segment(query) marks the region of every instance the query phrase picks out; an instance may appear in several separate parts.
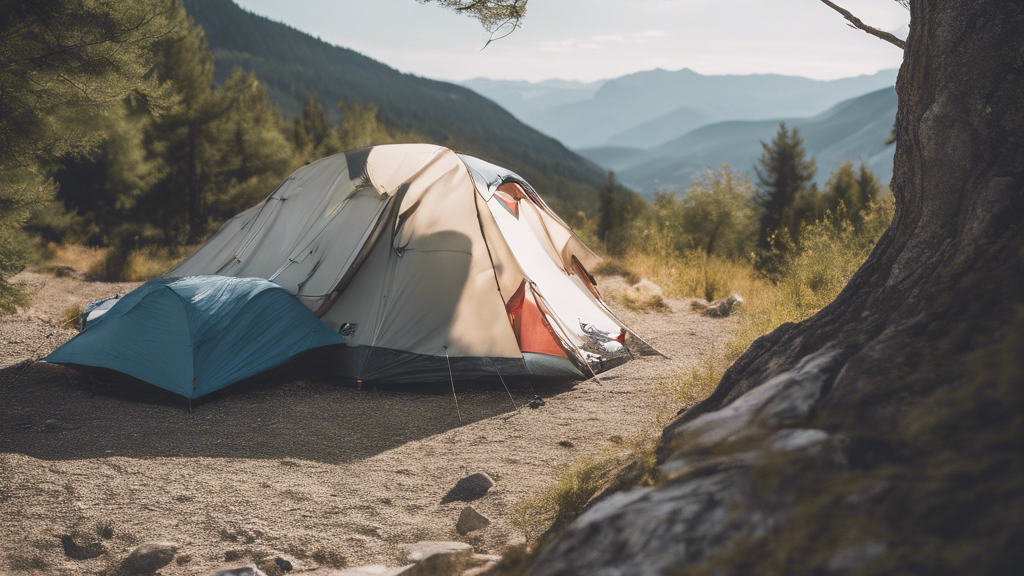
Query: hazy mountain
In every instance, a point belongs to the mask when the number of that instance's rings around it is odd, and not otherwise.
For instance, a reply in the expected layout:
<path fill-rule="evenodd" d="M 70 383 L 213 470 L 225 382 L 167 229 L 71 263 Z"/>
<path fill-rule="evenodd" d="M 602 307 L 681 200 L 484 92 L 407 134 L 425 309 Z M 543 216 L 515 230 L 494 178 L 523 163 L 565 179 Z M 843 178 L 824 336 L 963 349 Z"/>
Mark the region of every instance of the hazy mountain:
<path fill-rule="evenodd" d="M 229 0 L 183 0 L 187 11 L 203 27 L 216 58 L 216 78 L 222 81 L 236 65 L 254 72 L 267 86 L 272 98 L 290 115 L 298 114 L 311 92 L 329 111 L 336 114 L 335 105 L 341 98 L 351 103 L 377 104 L 381 118 L 399 128 L 422 135 L 425 141 L 443 144 L 511 168 L 526 178 L 552 201 L 553 205 L 572 211 L 591 207 L 605 176 L 602 170 L 553 139 L 524 124 L 497 104 L 464 87 L 402 73 L 354 51 L 329 44 L 298 30 L 244 10 Z"/>
<path fill-rule="evenodd" d="M 772 74 L 708 76 L 686 69 L 671 71 L 657 69 L 627 75 L 600 83 L 590 98 L 578 99 L 591 85 L 581 85 L 573 92 L 545 88 L 540 84 L 495 82 L 488 85 L 478 81 L 471 81 L 473 89 L 485 90 L 488 97 L 518 112 L 520 119 L 574 148 L 602 146 L 631 146 L 650 147 L 680 136 L 703 123 L 731 120 L 752 120 L 817 114 L 844 100 L 894 85 L 897 71 L 887 70 L 871 75 L 828 81 Z M 558 99 L 567 97 L 572 98 L 568 103 Z"/>
<path fill-rule="evenodd" d="M 587 83 L 554 79 L 537 82 L 498 80 L 483 78 L 475 78 L 458 83 L 494 101 L 523 121 L 530 125 L 545 110 L 550 107 L 575 103 L 590 99 L 603 84 L 604 80 Z"/>
<path fill-rule="evenodd" d="M 736 169 L 753 173 L 753 165 L 762 152 L 761 141 L 771 141 L 778 129 L 780 120 L 799 130 L 809 154 L 815 156 L 819 167 L 816 180 L 823 184 L 842 160 L 857 162 L 861 157 L 884 184 L 891 179 L 895 146 L 884 145 L 896 116 L 897 98 L 894 88 L 885 88 L 838 104 L 821 114 L 807 118 L 781 118 L 757 121 L 727 121 L 704 126 L 640 154 L 635 149 L 606 147 L 579 150 L 582 154 L 609 169 L 615 169 L 623 182 L 647 193 L 656 186 L 684 188 L 690 184 L 693 175 L 709 167 L 727 163 Z"/>

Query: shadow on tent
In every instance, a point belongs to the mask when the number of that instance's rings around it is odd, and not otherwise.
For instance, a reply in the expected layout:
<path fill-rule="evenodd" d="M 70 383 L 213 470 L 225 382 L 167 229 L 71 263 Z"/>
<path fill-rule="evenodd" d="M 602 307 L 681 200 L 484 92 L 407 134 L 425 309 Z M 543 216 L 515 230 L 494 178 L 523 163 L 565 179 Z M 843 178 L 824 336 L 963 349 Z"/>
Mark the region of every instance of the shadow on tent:
<path fill-rule="evenodd" d="M 336 464 L 370 457 L 408 442 L 442 433 L 459 426 L 459 411 L 463 425 L 524 409 L 534 394 L 531 385 L 544 397 L 554 396 L 570 387 L 506 379 L 509 391 L 497 380 L 455 381 L 459 410 L 455 406 L 449 381 L 425 387 L 377 386 L 359 391 L 352 382 L 342 382 L 328 376 L 322 364 L 324 356 L 313 350 L 278 368 L 233 385 L 189 405 L 188 399 L 109 370 L 76 368 L 42 362 L 0 369 L 0 452 L 15 452 L 49 461 L 119 456 L 138 458 L 173 457 L 221 457 L 267 459 L 296 458 Z"/>

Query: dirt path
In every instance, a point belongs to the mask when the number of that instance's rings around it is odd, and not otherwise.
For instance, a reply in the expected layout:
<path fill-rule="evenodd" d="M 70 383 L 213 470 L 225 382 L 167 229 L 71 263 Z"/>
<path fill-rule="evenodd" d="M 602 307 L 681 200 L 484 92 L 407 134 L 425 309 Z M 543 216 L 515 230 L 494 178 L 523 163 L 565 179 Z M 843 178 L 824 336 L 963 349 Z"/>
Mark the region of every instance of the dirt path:
<path fill-rule="evenodd" d="M 558 466 L 608 446 L 612 436 L 627 436 L 650 425 L 658 414 L 681 408 L 661 393 L 659 382 L 688 368 L 713 345 L 720 345 L 734 327 L 734 321 L 709 319 L 689 311 L 688 301 L 669 300 L 670 311 L 658 313 L 621 312 L 621 318 L 672 359 L 638 359 L 571 388 L 546 389 L 544 407 L 516 409 L 503 387 L 475 386 L 459 391 L 461 428 L 450 393 L 408 393 L 381 390 L 359 391 L 315 379 L 290 380 L 278 374 L 190 409 L 179 401 L 152 394 L 126 393 L 123 387 L 103 385 L 75 370 L 45 363 L 14 364 L 57 347 L 75 332 L 53 328 L 64 307 L 133 288 L 21 273 L 36 297 L 30 311 L 0 319 L 0 532 L 0 573 L 10 570 L 51 574 L 94 573 L 126 555 L 137 541 L 164 539 L 179 542 L 186 564 L 172 564 L 160 572 L 166 576 L 207 573 L 276 551 L 299 558 L 297 569 L 370 563 L 397 564 L 398 544 L 427 540 L 462 540 L 474 544 L 478 552 L 495 553 L 523 538 L 510 520 L 516 503 L 550 484 Z M 461 538 L 453 528 L 464 503 L 440 504 L 441 498 L 461 477 L 481 470 L 493 476 L 497 485 L 473 506 L 493 521 L 489 527 Z M 56 536 L 76 530 L 88 532 L 104 522 L 114 528 L 106 556 L 76 562 L 65 557 Z M 521 405 L 531 396 L 528 382 L 511 385 L 514 403 Z M 626 286 L 619 278 L 600 279 L 605 292 Z"/>

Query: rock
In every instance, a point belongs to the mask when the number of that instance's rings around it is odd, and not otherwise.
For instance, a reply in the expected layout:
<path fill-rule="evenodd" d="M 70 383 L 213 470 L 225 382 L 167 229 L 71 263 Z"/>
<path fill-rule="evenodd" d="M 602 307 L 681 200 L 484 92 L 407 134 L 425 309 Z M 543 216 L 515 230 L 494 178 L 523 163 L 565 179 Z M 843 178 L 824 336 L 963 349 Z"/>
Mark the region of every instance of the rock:
<path fill-rule="evenodd" d="M 875 560 L 886 552 L 887 547 L 884 543 L 878 542 L 872 542 L 860 547 L 844 549 L 838 552 L 831 557 L 827 563 L 828 570 L 834 573 L 859 572 L 861 568 Z"/>
<path fill-rule="evenodd" d="M 261 559 L 256 566 L 263 571 L 268 576 L 281 576 L 287 572 L 292 571 L 295 567 L 296 561 L 290 557 L 282 555 L 271 555 Z"/>
<path fill-rule="evenodd" d="M 490 488 L 495 484 L 492 478 L 485 473 L 476 473 L 461 479 L 456 484 L 441 500 L 442 504 L 458 501 L 470 501 L 478 499 L 485 495 Z"/>
<path fill-rule="evenodd" d="M 258 568 L 247 566 L 224 570 L 212 574 L 211 576 L 267 576 Z"/>
<path fill-rule="evenodd" d="M 405 571 L 414 567 L 412 564 L 397 568 L 392 568 L 381 565 L 369 565 L 342 570 L 338 572 L 332 572 L 331 576 L 396 576 L 403 575 Z"/>
<path fill-rule="evenodd" d="M 445 575 L 453 573 L 463 568 L 473 556 L 473 547 L 462 542 L 440 541 L 423 541 L 413 544 L 399 546 L 404 550 L 405 561 L 415 564 L 397 573 L 403 576 L 422 576 Z"/>
<path fill-rule="evenodd" d="M 81 543 L 83 544 L 76 543 L 72 535 L 63 535 L 59 537 L 65 554 L 69 558 L 75 560 L 83 560 L 95 558 L 104 554 L 106 550 L 102 543 L 97 542 Z"/>
<path fill-rule="evenodd" d="M 599 574 L 603 576 L 650 576 L 682 573 L 684 565 L 706 557 L 725 546 L 731 540 L 720 536 L 727 533 L 736 538 L 757 538 L 768 532 L 771 526 L 763 515 L 744 506 L 753 493 L 745 466 L 721 465 L 711 469 L 700 469 L 673 479 L 659 488 L 643 488 L 617 493 L 594 505 L 574 522 L 537 558 L 529 572 L 530 576 L 548 576 L 572 574 Z"/>
<path fill-rule="evenodd" d="M 691 309 L 699 312 L 706 316 L 718 318 L 727 317 L 742 307 L 744 303 L 744 299 L 737 294 L 732 294 L 726 298 L 714 301 L 710 303 L 704 300 L 694 300 L 691 304 Z"/>
<path fill-rule="evenodd" d="M 172 561 L 178 550 L 178 544 L 171 542 L 161 541 L 145 542 L 133 550 L 121 564 L 119 571 L 122 576 L 147 575 L 152 574 Z"/>
<path fill-rule="evenodd" d="M 836 352 L 820 351 L 805 358 L 792 370 L 783 373 L 740 396 L 720 410 L 705 413 L 690 421 L 678 419 L 667 426 L 662 436 L 666 444 L 670 444 L 681 437 L 689 446 L 709 446 L 723 442 L 744 439 L 761 432 L 763 427 L 750 424 L 771 426 L 802 421 L 809 417 L 816 403 L 823 393 L 826 380 L 837 356 Z"/>
<path fill-rule="evenodd" d="M 466 506 L 460 514 L 456 527 L 457 532 L 461 535 L 465 535 L 470 532 L 482 529 L 490 524 L 490 520 L 476 511 L 472 506 Z"/>
<path fill-rule="evenodd" d="M 468 565 L 470 568 L 462 572 L 460 576 L 483 576 L 495 568 L 502 559 L 502 556 L 496 555 L 474 554 L 469 560 Z"/>
<path fill-rule="evenodd" d="M 779 452 L 788 452 L 806 449 L 817 445 L 827 440 L 829 437 L 828 433 L 817 429 L 789 429 L 779 431 L 770 437 L 767 443 L 772 450 Z"/>

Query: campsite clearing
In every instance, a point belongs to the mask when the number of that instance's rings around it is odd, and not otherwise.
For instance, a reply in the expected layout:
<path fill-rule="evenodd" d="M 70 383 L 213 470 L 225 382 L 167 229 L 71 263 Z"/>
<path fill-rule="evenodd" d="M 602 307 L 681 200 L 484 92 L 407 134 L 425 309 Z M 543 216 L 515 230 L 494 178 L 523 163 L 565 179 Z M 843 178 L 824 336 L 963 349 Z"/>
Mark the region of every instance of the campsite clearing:
<path fill-rule="evenodd" d="M 532 395 L 527 380 L 509 383 L 518 411 L 501 385 L 457 387 L 462 427 L 449 389 L 414 393 L 393 389 L 360 391 L 316 379 L 296 380 L 279 371 L 189 409 L 182 399 L 145 393 L 128 396 L 71 368 L 46 363 L 20 364 L 23 359 L 44 356 L 75 334 L 56 327 L 65 308 L 132 289 L 137 285 L 94 283 L 27 272 L 13 278 L 27 283 L 34 296 L 32 308 L 0 321 L 0 518 L 0 572 L 26 566 L 24 573 L 67 574 L 96 573 L 145 540 L 172 540 L 181 545 L 178 560 L 160 571 L 165 575 L 206 574 L 274 551 L 298 559 L 298 570 L 371 563 L 396 564 L 400 545 L 421 540 L 460 540 L 473 544 L 479 552 L 497 553 L 524 538 L 511 522 L 515 504 L 551 484 L 558 466 L 607 448 L 614 436 L 629 436 L 650 427 L 658 415 L 684 407 L 664 395 L 660 381 L 687 370 L 713 345 L 721 345 L 735 327 L 735 320 L 706 318 L 691 311 L 688 300 L 669 300 L 666 312 L 638 313 L 616 307 L 616 314 L 672 359 L 642 358 L 570 387 L 536 389 L 546 401 L 538 410 L 523 406 Z M 496 480 L 495 486 L 472 506 L 491 521 L 491 525 L 461 537 L 454 529 L 464 502 L 439 503 L 461 477 L 483 471 Z M 92 560 L 67 559 L 57 537 L 75 532 L 97 538 L 98 526 L 112 529 L 111 539 L 99 539 L 107 553 Z M 627 288 L 620 277 L 597 279 L 605 294 Z"/>

